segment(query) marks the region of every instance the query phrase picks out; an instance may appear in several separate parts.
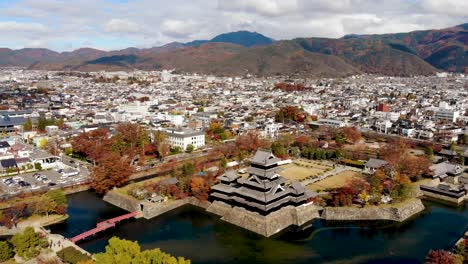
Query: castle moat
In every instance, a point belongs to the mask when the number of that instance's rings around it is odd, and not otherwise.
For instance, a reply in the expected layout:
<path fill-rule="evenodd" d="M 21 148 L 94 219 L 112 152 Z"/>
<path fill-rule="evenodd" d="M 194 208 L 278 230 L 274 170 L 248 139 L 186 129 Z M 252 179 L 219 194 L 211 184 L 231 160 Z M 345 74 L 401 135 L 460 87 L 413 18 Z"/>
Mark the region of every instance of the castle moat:
<path fill-rule="evenodd" d="M 288 230 L 269 239 L 220 220 L 218 216 L 207 213 L 202 209 L 191 206 L 185 206 L 150 220 L 145 219 L 131 220 L 121 223 L 114 228 L 78 244 L 91 253 L 103 251 L 108 239 L 113 236 L 137 241 L 145 248 L 160 248 L 172 254 L 189 258 L 195 263 L 402 263 L 422 263 L 428 250 L 438 248 L 446 249 L 451 247 L 463 234 L 468 228 L 468 209 L 464 207 L 456 207 L 425 201 L 425 211 L 413 219 L 403 223 L 389 222 L 338 222 L 315 220 L 310 228 L 300 231 Z M 95 226 L 97 222 L 123 214 L 125 211 L 107 203 L 90 191 L 69 195 L 69 219 L 64 223 L 50 227 L 52 232 L 62 234 L 67 237 L 71 237 Z"/>

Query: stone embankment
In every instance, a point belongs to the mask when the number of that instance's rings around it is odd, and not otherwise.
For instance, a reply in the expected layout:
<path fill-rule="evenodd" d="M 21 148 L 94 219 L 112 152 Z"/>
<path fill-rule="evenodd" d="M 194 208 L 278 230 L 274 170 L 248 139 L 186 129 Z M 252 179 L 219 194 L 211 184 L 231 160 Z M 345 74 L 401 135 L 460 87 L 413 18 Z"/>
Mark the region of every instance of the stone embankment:
<path fill-rule="evenodd" d="M 209 207 L 211 203 L 201 201 L 193 197 L 189 197 L 179 200 L 174 200 L 162 203 L 144 203 L 142 213 L 144 218 L 149 219 L 156 217 L 170 211 L 186 205 L 191 205 L 199 207 L 205 209 Z"/>
<path fill-rule="evenodd" d="M 186 205 L 193 205 L 204 209 L 208 212 L 220 216 L 222 220 L 267 237 L 274 235 L 290 227 L 301 227 L 316 219 L 343 221 L 378 220 L 387 220 L 400 222 L 404 221 L 421 212 L 425 209 L 423 204 L 420 199 L 412 199 L 400 204 L 379 206 L 371 206 L 362 208 L 352 207 L 320 207 L 313 204 L 309 204 L 296 207 L 288 206 L 270 214 L 265 216 L 252 212 L 240 207 L 233 207 L 222 202 L 216 201 L 212 203 L 199 200 L 193 197 L 189 197 L 179 200 L 172 200 L 160 203 L 152 203 L 141 201 L 129 196 L 120 194 L 114 190 L 104 196 L 105 201 L 131 212 L 137 211 L 141 211 L 144 218 L 150 219 Z"/>
<path fill-rule="evenodd" d="M 103 200 L 111 204 L 130 212 L 140 211 L 141 210 L 140 201 L 132 197 L 120 194 L 117 191 L 113 190 L 107 193 L 103 198 Z"/>
<path fill-rule="evenodd" d="M 177 200 L 170 200 L 166 202 L 156 203 L 152 203 L 144 201 L 141 201 L 129 196 L 120 194 L 116 191 L 110 191 L 105 195 L 103 199 L 107 202 L 123 209 L 130 212 L 141 211 L 144 218 L 149 219 L 153 218 L 170 211 L 186 205 L 191 205 L 199 207 L 205 209 L 211 205 L 211 203 L 202 201 L 193 197 L 188 197 L 183 199 Z"/>
<path fill-rule="evenodd" d="M 421 200 L 415 198 L 402 203 L 389 206 L 371 206 L 362 208 L 348 207 L 325 207 L 321 216 L 321 217 L 326 220 L 351 221 L 368 220 L 388 220 L 402 222 L 423 211 L 425 208 Z"/>
<path fill-rule="evenodd" d="M 269 237 L 282 231 L 292 226 L 300 227 L 316 218 L 320 218 L 319 210 L 322 208 L 311 204 L 309 204 L 297 207 L 289 206 L 283 208 L 266 216 L 261 215 L 257 213 L 252 212 L 240 207 L 232 207 L 222 202 L 217 201 L 207 208 L 207 211 L 220 216 L 222 220 L 267 237 Z"/>

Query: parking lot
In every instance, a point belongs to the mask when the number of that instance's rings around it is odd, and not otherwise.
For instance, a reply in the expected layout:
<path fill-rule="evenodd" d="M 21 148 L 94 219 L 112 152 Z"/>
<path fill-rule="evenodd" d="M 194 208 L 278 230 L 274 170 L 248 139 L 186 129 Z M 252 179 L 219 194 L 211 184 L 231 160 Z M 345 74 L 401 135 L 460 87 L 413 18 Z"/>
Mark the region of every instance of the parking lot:
<path fill-rule="evenodd" d="M 28 173 L 7 177 L 2 177 L 0 180 L 0 197 L 5 197 L 17 195 L 19 193 L 26 193 L 31 192 L 46 191 L 50 189 L 67 187 L 84 183 L 88 180 L 89 172 L 85 166 L 80 165 L 73 167 L 62 165 L 61 169 L 51 170 L 46 170 L 32 173 Z"/>

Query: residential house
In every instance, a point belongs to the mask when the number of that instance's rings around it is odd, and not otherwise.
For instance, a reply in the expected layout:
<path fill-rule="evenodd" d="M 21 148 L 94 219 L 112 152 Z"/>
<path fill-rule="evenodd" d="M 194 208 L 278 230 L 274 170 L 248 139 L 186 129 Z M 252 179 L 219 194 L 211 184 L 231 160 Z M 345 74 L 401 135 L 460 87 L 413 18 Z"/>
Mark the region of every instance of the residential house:
<path fill-rule="evenodd" d="M 365 163 L 364 172 L 364 173 L 371 174 L 375 173 L 375 171 L 388 165 L 388 162 L 384 160 L 372 158 L 371 158 Z"/>
<path fill-rule="evenodd" d="M 9 143 L 5 141 L 0 141 L 0 154 L 5 154 L 9 151 L 11 147 Z"/>

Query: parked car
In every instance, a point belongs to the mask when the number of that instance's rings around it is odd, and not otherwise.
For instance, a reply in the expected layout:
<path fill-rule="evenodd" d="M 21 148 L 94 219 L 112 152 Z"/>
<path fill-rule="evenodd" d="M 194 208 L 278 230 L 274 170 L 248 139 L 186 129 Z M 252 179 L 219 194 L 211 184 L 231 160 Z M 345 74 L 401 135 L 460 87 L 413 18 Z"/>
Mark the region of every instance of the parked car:
<path fill-rule="evenodd" d="M 6 178 L 4 179 L 3 180 L 4 184 L 5 183 L 13 181 L 15 181 L 11 178 Z"/>
<path fill-rule="evenodd" d="M 20 187 L 27 187 L 31 186 L 31 184 L 27 182 L 23 181 L 19 181 L 18 183 Z"/>

